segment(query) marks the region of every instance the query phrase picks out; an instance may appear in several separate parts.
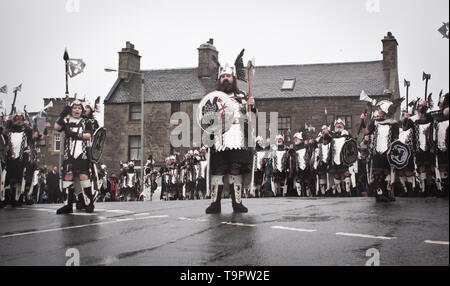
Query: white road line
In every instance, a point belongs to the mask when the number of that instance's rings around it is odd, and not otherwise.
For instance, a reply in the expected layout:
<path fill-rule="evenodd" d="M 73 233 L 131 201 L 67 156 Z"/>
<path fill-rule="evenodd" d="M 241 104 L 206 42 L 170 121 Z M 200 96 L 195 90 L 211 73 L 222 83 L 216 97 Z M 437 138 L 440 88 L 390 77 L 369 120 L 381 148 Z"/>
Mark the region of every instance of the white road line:
<path fill-rule="evenodd" d="M 367 238 L 380 239 L 387 240 L 396 239 L 396 237 L 395 237 L 377 236 L 364 234 L 348 233 L 339 232 L 335 234 L 338 235 L 339 235 L 355 237 Z"/>
<path fill-rule="evenodd" d="M 241 223 L 225 222 L 221 222 L 222 224 L 226 224 L 236 226 L 243 226 L 254 227 L 257 225 L 253 224 L 247 224 Z"/>
<path fill-rule="evenodd" d="M 434 244 L 445 245 L 449 245 L 449 242 L 447 241 L 438 241 L 426 240 L 423 242 L 430 244 Z"/>
<path fill-rule="evenodd" d="M 135 220 L 132 218 L 126 218 L 122 219 L 116 219 L 117 222 L 121 222 Z"/>
<path fill-rule="evenodd" d="M 84 213 L 80 212 L 78 213 L 72 213 L 69 215 L 78 216 L 94 216 L 98 214 L 93 213 Z"/>
<path fill-rule="evenodd" d="M 153 216 L 140 217 L 134 219 L 136 220 L 144 219 L 155 218 L 164 218 L 169 216 L 167 215 L 155 215 Z"/>
<path fill-rule="evenodd" d="M 295 228 L 279 226 L 273 226 L 270 228 L 276 229 L 287 230 L 301 232 L 314 232 L 317 230 L 313 229 L 307 229 Z"/>
<path fill-rule="evenodd" d="M 132 211 L 124 210 L 106 210 L 106 212 L 118 213 L 122 214 L 126 214 L 133 213 Z"/>
<path fill-rule="evenodd" d="M 82 228 L 91 226 L 102 225 L 120 222 L 131 221 L 141 219 L 157 218 L 164 217 L 168 217 L 168 215 L 154 215 L 156 216 L 152 216 L 137 218 L 133 218 L 119 219 L 102 222 L 74 226 L 59 228 L 48 229 L 44 230 L 32 231 L 20 233 L 10 234 L 0 236 L 0 239 L 5 238 L 21 236 L 36 234 L 43 233 L 59 231 L 73 229 Z M 100 217 L 98 218 L 107 219 L 104 217 Z"/>
<path fill-rule="evenodd" d="M 149 213 L 137 213 L 139 214 L 134 214 L 134 216 L 147 216 L 151 214 Z"/>
<path fill-rule="evenodd" d="M 178 217 L 179 220 L 195 221 L 199 221 L 204 222 L 209 220 L 206 219 L 194 218 Z"/>
<path fill-rule="evenodd" d="M 116 221 L 110 221 L 106 222 L 96 223 L 82 225 L 74 226 L 59 228 L 48 229 L 44 230 L 34 231 L 19 233 L 4 235 L 0 236 L 0 238 L 4 238 L 20 236 L 35 234 L 50 232 L 52 232 L 64 230 L 73 229 L 87 227 L 91 226 L 100 225 L 113 223 Z"/>

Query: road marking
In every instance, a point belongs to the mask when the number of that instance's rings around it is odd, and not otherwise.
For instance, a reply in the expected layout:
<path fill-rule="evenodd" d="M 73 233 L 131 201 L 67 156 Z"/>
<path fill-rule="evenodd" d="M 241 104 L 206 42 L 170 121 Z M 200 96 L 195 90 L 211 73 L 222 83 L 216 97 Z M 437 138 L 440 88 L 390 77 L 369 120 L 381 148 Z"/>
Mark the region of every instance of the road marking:
<path fill-rule="evenodd" d="M 241 223 L 225 222 L 221 222 L 222 224 L 226 224 L 236 226 L 243 226 L 254 227 L 257 225 L 253 224 L 247 224 Z"/>
<path fill-rule="evenodd" d="M 140 219 L 159 218 L 164 217 L 168 217 L 168 215 L 156 215 L 154 216 L 143 217 L 137 218 L 132 218 L 118 219 L 102 222 L 73 226 L 68 227 L 56 228 L 43 230 L 33 231 L 18 233 L 4 235 L 0 236 L 0 238 L 5 238 L 21 236 L 43 233 L 59 231 L 73 229 L 82 228 L 92 226 L 102 225 L 120 222 L 131 221 L 137 220 Z M 107 219 L 104 217 L 100 217 L 98 218 Z"/>
<path fill-rule="evenodd" d="M 78 213 L 72 213 L 69 215 L 78 216 L 94 216 L 98 214 L 93 213 L 84 213 L 80 212 Z"/>
<path fill-rule="evenodd" d="M 158 218 L 164 218 L 169 216 L 167 215 L 155 215 L 151 216 L 141 217 L 135 218 L 135 220 L 142 219 Z"/>
<path fill-rule="evenodd" d="M 50 232 L 73 229 L 87 227 L 91 226 L 108 224 L 116 222 L 117 221 L 110 221 L 106 222 L 96 223 L 82 225 L 59 228 L 47 229 L 46 230 L 32 231 L 27 232 L 19 233 L 4 235 L 0 236 L 0 238 L 4 238 L 20 236 L 35 234 Z"/>
<path fill-rule="evenodd" d="M 149 213 L 137 213 L 139 214 L 134 214 L 134 216 L 147 216 L 151 214 Z"/>
<path fill-rule="evenodd" d="M 438 241 L 426 240 L 423 242 L 430 244 L 434 244 L 445 245 L 449 245 L 449 242 L 447 241 Z"/>
<path fill-rule="evenodd" d="M 270 228 L 276 229 L 287 230 L 301 232 L 314 232 L 317 230 L 313 229 L 305 229 L 295 228 L 279 226 L 273 226 Z"/>
<path fill-rule="evenodd" d="M 135 220 L 132 218 L 125 218 L 121 219 L 116 219 L 117 222 L 121 222 Z"/>
<path fill-rule="evenodd" d="M 396 237 L 395 237 L 377 236 L 364 234 L 348 233 L 339 232 L 335 234 L 337 235 L 341 235 L 345 236 L 358 237 L 367 238 L 380 239 L 387 240 L 396 239 Z"/>
<path fill-rule="evenodd" d="M 118 213 L 122 214 L 126 214 L 133 213 L 132 211 L 124 210 L 105 210 L 108 212 Z"/>
<path fill-rule="evenodd" d="M 179 220 L 183 220 L 194 221 L 199 221 L 204 222 L 209 220 L 206 219 L 194 218 L 178 217 Z"/>

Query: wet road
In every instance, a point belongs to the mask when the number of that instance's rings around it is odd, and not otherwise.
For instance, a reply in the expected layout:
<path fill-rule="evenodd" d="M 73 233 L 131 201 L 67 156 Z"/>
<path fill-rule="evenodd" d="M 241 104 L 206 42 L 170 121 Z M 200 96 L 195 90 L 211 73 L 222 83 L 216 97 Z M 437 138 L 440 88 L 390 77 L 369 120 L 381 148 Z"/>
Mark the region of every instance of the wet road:
<path fill-rule="evenodd" d="M 68 249 L 74 248 L 79 251 L 80 265 L 140 265 L 259 266 L 346 265 L 363 266 L 371 259 L 380 265 L 449 265 L 449 210 L 448 199 L 430 198 L 398 198 L 396 203 L 375 203 L 374 198 L 336 198 L 314 199 L 290 198 L 268 198 L 264 199 L 244 199 L 244 204 L 250 209 L 248 214 L 233 214 L 230 199 L 222 200 L 222 213 L 217 215 L 206 215 L 204 211 L 210 200 L 194 201 L 170 201 L 111 203 L 97 203 L 95 213 L 77 212 L 71 215 L 56 216 L 55 211 L 61 205 L 44 205 L 26 206 L 14 209 L 10 207 L 0 210 L 0 265 L 65 265 L 72 256 L 65 254 Z"/>

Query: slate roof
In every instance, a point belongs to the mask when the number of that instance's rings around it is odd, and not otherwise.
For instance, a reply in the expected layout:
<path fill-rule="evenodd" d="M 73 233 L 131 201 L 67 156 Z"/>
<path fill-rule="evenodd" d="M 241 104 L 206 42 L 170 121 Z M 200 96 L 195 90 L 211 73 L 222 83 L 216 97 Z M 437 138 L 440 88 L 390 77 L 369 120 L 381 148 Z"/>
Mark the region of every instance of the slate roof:
<path fill-rule="evenodd" d="M 358 96 L 364 89 L 369 96 L 383 95 L 384 91 L 388 88 L 388 77 L 383 68 L 383 61 L 301 65 L 267 66 L 257 66 L 252 88 L 255 99 L 273 99 L 317 97 L 337 97 Z M 213 90 L 216 84 L 216 79 L 205 78 L 201 79 L 197 77 L 197 68 L 182 68 L 178 69 L 154 70 L 143 70 L 145 77 L 144 97 L 146 102 L 163 102 L 200 100 L 204 95 Z M 129 82 L 118 79 L 105 99 L 105 104 L 114 104 L 140 102 L 140 75 L 133 75 Z M 297 79 L 293 90 L 281 90 L 283 79 L 293 79 Z M 243 90 L 247 90 L 247 83 L 239 81 L 239 87 Z"/>

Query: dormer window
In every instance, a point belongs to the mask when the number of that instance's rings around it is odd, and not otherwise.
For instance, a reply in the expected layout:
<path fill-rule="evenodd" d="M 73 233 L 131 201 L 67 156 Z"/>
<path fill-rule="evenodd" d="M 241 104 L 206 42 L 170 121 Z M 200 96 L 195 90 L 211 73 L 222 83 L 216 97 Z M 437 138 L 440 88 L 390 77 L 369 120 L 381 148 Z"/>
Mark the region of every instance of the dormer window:
<path fill-rule="evenodd" d="M 283 82 L 281 89 L 282 90 L 293 90 L 295 85 L 296 79 L 285 79 Z"/>

